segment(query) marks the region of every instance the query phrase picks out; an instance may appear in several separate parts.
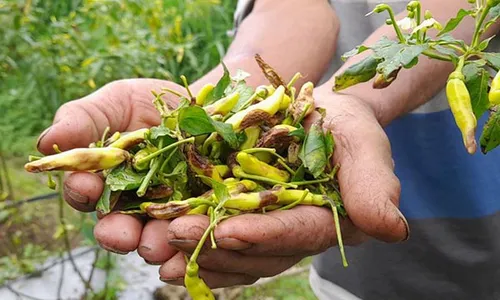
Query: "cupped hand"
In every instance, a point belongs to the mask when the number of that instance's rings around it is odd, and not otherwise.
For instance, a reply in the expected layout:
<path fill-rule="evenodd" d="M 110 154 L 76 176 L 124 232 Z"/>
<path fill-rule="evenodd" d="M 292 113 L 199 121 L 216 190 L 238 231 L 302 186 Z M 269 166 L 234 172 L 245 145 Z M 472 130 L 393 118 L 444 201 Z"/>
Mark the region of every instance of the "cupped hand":
<path fill-rule="evenodd" d="M 341 221 L 344 244 L 355 245 L 370 237 L 389 242 L 399 242 L 407 239 L 409 235 L 408 224 L 398 209 L 400 190 L 399 182 L 394 174 L 389 141 L 370 108 L 360 100 L 353 97 L 334 95 L 330 92 L 317 89 L 315 93 L 316 105 L 328 109 L 324 126 L 333 131 L 336 142 L 334 160 L 341 165 L 338 176 L 342 196 L 349 218 Z M 320 253 L 338 244 L 331 210 L 324 208 L 300 206 L 287 211 L 275 211 L 265 214 L 252 214 L 237 216 L 222 222 L 216 227 L 215 234 L 218 248 L 214 250 L 207 244 L 198 259 L 200 266 L 200 276 L 213 288 L 250 284 L 262 277 L 274 276 L 291 267 L 305 257 Z M 52 145 L 57 143 L 62 150 L 87 146 L 98 139 L 108 125 L 112 131 L 129 131 L 158 124 L 160 120 L 157 112 L 151 103 L 151 91 L 167 87 L 177 90 L 183 90 L 180 86 L 165 81 L 145 79 L 135 79 L 115 82 L 82 99 L 70 102 L 61 107 L 57 113 L 53 125 L 42 134 L 37 148 L 44 154 L 52 153 Z M 94 230 L 95 238 L 103 248 L 118 253 L 125 253 L 137 250 L 147 263 L 160 265 L 160 279 L 173 284 L 182 284 L 185 268 L 184 255 L 192 252 L 208 223 L 208 218 L 204 216 L 183 216 L 172 221 L 152 220 L 145 224 L 141 219 L 130 215 L 111 214 L 99 220 Z M 68 176 L 64 183 L 65 198 L 72 207 L 81 211 L 93 211 L 103 188 L 103 180 L 96 174 L 76 172 Z"/>
<path fill-rule="evenodd" d="M 161 122 L 159 115 L 152 103 L 153 97 L 151 90 L 158 92 L 165 87 L 184 93 L 183 87 L 168 81 L 152 79 L 130 79 L 112 82 L 93 93 L 80 99 L 68 102 L 58 109 L 52 125 L 41 134 L 38 140 L 37 147 L 40 152 L 47 155 L 54 152 L 52 145 L 57 144 L 62 151 L 80 147 L 87 147 L 91 143 L 99 140 L 106 127 L 110 127 L 111 133 L 117 131 L 124 132 L 157 125 Z M 94 230 L 95 236 L 100 245 L 104 248 L 117 253 L 126 253 L 137 249 L 143 228 L 143 220 L 130 215 L 112 214 L 100 219 Z M 67 176 L 64 182 L 64 191 L 65 199 L 69 205 L 80 211 L 89 212 L 94 210 L 103 189 L 103 180 L 99 175 L 86 172 L 73 172 Z M 167 94 L 163 97 L 169 105 L 176 106 L 175 98 Z"/>
<path fill-rule="evenodd" d="M 318 88 L 315 92 L 316 105 L 327 109 L 327 117 L 323 126 L 333 131 L 336 142 L 334 160 L 341 165 L 338 176 L 342 196 L 349 218 L 341 221 L 341 226 L 344 243 L 348 245 L 356 245 L 370 237 L 387 242 L 400 242 L 409 238 L 409 228 L 406 220 L 398 208 L 400 192 L 400 184 L 393 171 L 394 166 L 388 139 L 369 106 L 356 98 L 344 95 L 336 95 Z M 336 231 L 331 211 L 325 208 L 301 206 L 285 211 L 275 211 L 265 214 L 250 214 L 233 217 L 220 223 L 216 228 L 215 233 L 218 249 L 211 249 L 209 241 L 198 258 L 200 269 L 200 276 L 213 288 L 250 284 L 262 277 L 274 276 L 288 269 L 304 258 L 324 251 L 337 245 Z M 168 241 L 168 246 L 155 248 L 151 247 L 151 251 L 139 248 L 139 252 L 146 260 L 160 262 L 176 251 L 180 251 L 162 265 L 160 269 L 160 278 L 168 283 L 182 285 L 185 268 L 185 261 L 183 255 L 192 253 L 208 223 L 208 218 L 204 216 L 186 216 L 170 221 L 157 221 L 147 224 L 143 234 L 156 235 L 161 242 Z M 148 230 L 150 226 L 164 229 L 154 233 Z"/>

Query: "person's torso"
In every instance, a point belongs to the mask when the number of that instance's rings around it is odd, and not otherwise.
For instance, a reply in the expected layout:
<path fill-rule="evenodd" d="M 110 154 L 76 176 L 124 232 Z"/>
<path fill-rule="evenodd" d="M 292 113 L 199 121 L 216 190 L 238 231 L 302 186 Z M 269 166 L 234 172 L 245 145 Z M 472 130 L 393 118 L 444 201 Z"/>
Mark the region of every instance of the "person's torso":
<path fill-rule="evenodd" d="M 465 150 L 460 133 L 448 105 L 444 89 L 426 104 L 392 122 L 385 130 L 390 140 L 396 167 L 395 171 L 402 184 L 400 207 L 410 224 L 411 236 L 409 242 L 393 245 L 372 241 L 357 247 L 347 247 L 346 252 L 351 264 L 346 270 L 341 266 L 337 249 L 331 249 L 315 258 L 314 267 L 322 278 L 335 283 L 363 299 L 500 299 L 500 239 L 497 235 L 500 228 L 500 148 L 486 155 L 479 153 L 470 156 Z M 385 21 L 387 14 L 375 14 L 365 17 L 377 4 L 383 2 L 390 4 L 397 13 L 404 10 L 408 1 L 375 1 L 333 0 L 332 4 L 341 22 L 341 29 L 337 44 L 337 52 L 327 77 L 341 66 L 340 55 L 358 45 Z M 496 37 L 490 44 L 489 51 L 498 52 L 500 42 Z M 486 117 L 478 120 L 477 139 L 481 133 Z M 447 20 L 438 20 L 444 24 Z"/>

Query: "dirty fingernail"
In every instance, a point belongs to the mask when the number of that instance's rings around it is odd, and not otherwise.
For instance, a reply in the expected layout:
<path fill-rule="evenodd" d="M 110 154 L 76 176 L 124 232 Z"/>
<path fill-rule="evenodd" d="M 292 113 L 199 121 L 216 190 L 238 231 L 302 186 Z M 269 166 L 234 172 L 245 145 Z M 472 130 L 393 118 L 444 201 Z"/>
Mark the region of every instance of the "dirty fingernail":
<path fill-rule="evenodd" d="M 191 253 L 196 247 L 199 241 L 195 240 L 194 240 L 174 239 L 169 241 L 169 245 L 173 246 L 174 247 L 183 252 Z"/>
<path fill-rule="evenodd" d="M 107 250 L 107 251 L 122 255 L 125 255 L 129 253 L 130 252 L 126 252 L 114 249 L 111 247 L 106 246 L 100 243 L 99 242 L 99 246 L 105 250 Z"/>
<path fill-rule="evenodd" d="M 42 132 L 37 140 L 36 146 L 38 150 L 41 141 L 47 134 L 51 129 L 53 127 L 51 126 L 47 128 Z"/>
<path fill-rule="evenodd" d="M 149 261 L 145 259 L 144 259 L 147 264 L 152 265 L 162 265 L 163 263 L 164 262 L 156 261 Z"/>
<path fill-rule="evenodd" d="M 216 240 L 216 242 L 217 246 L 228 250 L 244 250 L 248 249 L 253 245 L 250 243 L 246 242 L 233 238 L 223 238 Z"/>
<path fill-rule="evenodd" d="M 89 198 L 86 196 L 82 195 L 79 193 L 73 190 L 65 185 L 65 187 L 64 191 L 68 199 L 77 203 L 87 205 L 89 202 Z"/>
<path fill-rule="evenodd" d="M 160 280 L 168 284 L 175 285 L 183 285 L 183 277 L 173 278 L 164 278 L 160 277 Z"/>

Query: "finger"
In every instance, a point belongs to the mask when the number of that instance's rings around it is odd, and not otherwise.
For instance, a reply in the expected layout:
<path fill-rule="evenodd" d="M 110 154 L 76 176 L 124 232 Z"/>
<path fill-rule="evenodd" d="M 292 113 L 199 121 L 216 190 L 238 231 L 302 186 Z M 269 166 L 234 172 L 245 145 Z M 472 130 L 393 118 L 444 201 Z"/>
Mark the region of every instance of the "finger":
<path fill-rule="evenodd" d="M 408 239 L 409 235 L 408 223 L 398 208 L 400 193 L 400 183 L 393 171 L 394 166 L 391 155 L 390 143 L 385 133 L 376 120 L 373 113 L 364 105 L 356 101 L 342 101 L 335 104 L 335 110 L 330 111 L 331 118 L 325 123 L 325 127 L 330 128 L 333 132 L 336 142 L 334 161 L 340 163 L 340 169 L 338 173 L 338 178 L 343 201 L 348 214 L 353 223 L 365 233 L 380 240 L 388 242 L 398 242 Z M 351 112 L 356 112 L 355 117 Z"/>
<path fill-rule="evenodd" d="M 246 214 L 230 218 L 219 223 L 215 230 L 215 236 L 218 247 L 227 250 L 236 250 L 245 255 L 260 256 L 305 256 L 320 253 L 332 246 L 337 244 L 337 239 L 334 221 L 331 210 L 312 206 L 300 206 L 290 210 L 280 211 L 274 211 L 264 214 Z M 174 246 L 194 249 L 195 243 L 201 236 L 208 224 L 208 218 L 200 216 L 186 216 L 173 220 L 169 227 L 168 234 L 169 243 Z M 341 227 L 345 239 L 355 234 L 356 230 L 353 226 L 349 226 L 349 220 L 341 220 Z"/>
<path fill-rule="evenodd" d="M 102 248 L 120 254 L 124 254 L 136 250 L 140 240 L 143 223 L 140 219 L 133 216 L 116 213 L 106 216 L 98 221 L 94 229 L 94 237 Z"/>
<path fill-rule="evenodd" d="M 215 272 L 200 268 L 199 275 L 211 289 L 235 286 L 238 285 L 249 285 L 254 283 L 259 279 L 245 274 L 233 273 Z M 173 285 L 183 285 L 186 266 L 185 258 L 183 253 L 180 252 L 160 267 L 160 280 Z"/>
<path fill-rule="evenodd" d="M 159 90 L 163 87 L 168 86 L 173 89 L 180 89 L 177 85 L 162 80 L 144 79 L 134 79 L 116 81 L 109 84 L 89 95 L 80 99 L 68 102 L 58 109 L 52 126 L 46 129 L 40 136 L 36 147 L 44 154 L 54 153 L 53 144 L 57 144 L 62 151 L 78 147 L 86 147 L 91 143 L 99 140 L 106 127 L 110 126 L 110 132 L 123 131 L 128 131 L 151 126 L 158 124 L 160 120 L 159 115 L 151 103 L 152 98 L 151 90 Z M 172 97 L 165 97 L 171 101 Z"/>
<path fill-rule="evenodd" d="M 103 189 L 103 180 L 99 175 L 87 172 L 74 172 L 68 176 L 64 183 L 64 197 L 67 203 L 72 207 L 83 212 L 89 212 L 94 210 L 97 202 L 99 199 Z"/>
<path fill-rule="evenodd" d="M 147 222 L 143 229 L 138 249 L 138 253 L 147 263 L 157 265 L 162 264 L 174 256 L 178 251 L 168 244 L 167 236 L 167 232 L 170 222 L 167 220 L 152 220 Z"/>

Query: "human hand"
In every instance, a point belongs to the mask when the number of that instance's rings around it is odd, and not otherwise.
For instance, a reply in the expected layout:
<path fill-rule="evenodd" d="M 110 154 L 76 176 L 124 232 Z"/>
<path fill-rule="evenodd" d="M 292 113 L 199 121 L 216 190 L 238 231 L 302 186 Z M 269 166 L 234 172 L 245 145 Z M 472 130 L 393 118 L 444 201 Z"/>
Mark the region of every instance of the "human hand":
<path fill-rule="evenodd" d="M 159 125 L 160 117 L 152 102 L 153 97 L 151 90 L 159 91 L 165 87 L 178 91 L 184 92 L 183 87 L 171 82 L 152 79 L 130 79 L 112 82 L 86 97 L 64 104 L 57 112 L 52 126 L 48 128 L 40 135 L 37 145 L 39 151 L 46 155 L 54 153 L 53 144 L 57 144 L 62 151 L 80 147 L 87 147 L 92 142 L 99 140 L 106 127 L 110 127 L 111 132 L 117 131 L 124 132 Z M 131 215 L 111 214 L 99 220 L 94 231 L 95 238 L 103 248 L 118 253 L 126 253 L 137 249 L 141 237 L 143 222 L 140 218 Z M 94 210 L 97 202 L 103 190 L 103 180 L 99 175 L 87 172 L 73 172 L 66 177 L 64 183 L 64 197 L 68 204 L 79 211 L 90 212 Z M 167 94 L 164 98 L 170 105 L 175 106 L 175 98 Z"/>
<path fill-rule="evenodd" d="M 388 139 L 369 106 L 358 99 L 350 96 L 333 95 L 330 91 L 315 90 L 315 97 L 317 101 L 316 105 L 326 108 L 328 113 L 324 126 L 332 130 L 335 137 L 336 145 L 334 160 L 341 165 L 338 176 L 342 196 L 349 218 L 340 222 L 345 245 L 355 245 L 370 237 L 387 242 L 399 242 L 407 239 L 409 234 L 408 224 L 398 209 L 400 190 L 400 184 L 393 172 L 393 163 Z M 274 276 L 288 269 L 305 257 L 323 252 L 329 248 L 337 245 L 337 238 L 331 211 L 325 208 L 301 206 L 290 210 L 270 212 L 266 214 L 250 214 L 233 217 L 219 224 L 215 231 L 218 249 L 211 249 L 207 244 L 197 260 L 200 266 L 200 275 L 211 288 L 250 284 L 262 277 Z M 189 255 L 195 248 L 208 223 L 207 216 L 184 216 L 171 221 L 156 220 L 147 224 L 143 234 L 157 235 L 157 239 L 168 240 L 168 246 L 139 252 L 145 259 L 159 263 L 169 255 L 174 255 L 160 267 L 160 278 L 171 284 L 182 285 L 185 268 L 184 254 Z M 159 231 L 148 231 L 149 227 L 154 227 Z"/>

